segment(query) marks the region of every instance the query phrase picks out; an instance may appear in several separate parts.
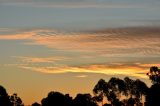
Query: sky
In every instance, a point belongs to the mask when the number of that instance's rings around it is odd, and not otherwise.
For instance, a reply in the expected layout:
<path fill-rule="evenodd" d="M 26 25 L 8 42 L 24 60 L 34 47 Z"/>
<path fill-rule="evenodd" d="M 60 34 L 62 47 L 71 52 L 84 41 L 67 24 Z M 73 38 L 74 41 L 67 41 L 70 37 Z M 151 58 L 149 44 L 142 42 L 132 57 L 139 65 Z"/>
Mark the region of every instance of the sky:
<path fill-rule="evenodd" d="M 112 77 L 118 77 L 123 78 L 127 76 L 135 79 L 138 78 L 150 85 L 151 84 L 146 74 L 151 66 L 156 66 L 160 67 L 160 8 L 160 0 L 81 0 L 0 0 L 0 84 L 6 88 L 9 94 L 13 94 L 15 91 L 21 97 L 25 104 L 31 104 L 36 101 L 40 102 L 43 97 L 46 97 L 49 91 L 59 91 L 63 93 L 70 93 L 73 97 L 78 93 L 92 93 L 92 90 L 100 78 L 107 80 Z"/>

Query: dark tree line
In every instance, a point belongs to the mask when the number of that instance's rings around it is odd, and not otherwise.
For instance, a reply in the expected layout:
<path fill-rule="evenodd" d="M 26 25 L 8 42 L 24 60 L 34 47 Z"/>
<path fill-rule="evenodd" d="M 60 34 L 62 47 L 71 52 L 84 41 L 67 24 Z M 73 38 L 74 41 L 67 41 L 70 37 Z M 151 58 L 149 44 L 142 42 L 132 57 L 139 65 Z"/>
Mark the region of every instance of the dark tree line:
<path fill-rule="evenodd" d="M 32 106 L 98 106 L 98 102 L 104 106 L 160 106 L 160 69 L 157 68 L 159 67 L 151 67 L 149 72 L 147 74 L 152 82 L 152 85 L 149 89 L 147 86 L 144 82 L 138 79 L 134 80 L 129 78 L 130 77 L 126 77 L 123 79 L 112 77 L 107 83 L 104 79 L 100 79 L 93 89 L 93 91 L 94 97 L 89 94 L 79 94 L 74 98 L 73 98 L 68 94 L 63 94 L 59 92 L 52 91 L 48 93 L 47 97 L 46 97 L 41 100 L 41 104 L 40 104 L 36 102 L 31 105 Z M 13 95 L 8 95 L 5 88 L 2 86 L 0 86 L 0 106 L 24 106 L 24 105 L 20 97 L 19 98 L 15 92 Z M 103 103 L 104 99 L 108 100 L 106 101 L 108 102 Z"/>
<path fill-rule="evenodd" d="M 77 95 L 73 100 L 72 98 L 69 94 L 65 94 L 65 95 L 61 93 L 52 91 L 52 92 L 49 93 L 47 97 L 42 99 L 41 104 L 42 102 L 42 106 L 98 106 L 96 102 L 95 100 L 94 102 L 94 100 L 90 94 L 77 94 Z"/>

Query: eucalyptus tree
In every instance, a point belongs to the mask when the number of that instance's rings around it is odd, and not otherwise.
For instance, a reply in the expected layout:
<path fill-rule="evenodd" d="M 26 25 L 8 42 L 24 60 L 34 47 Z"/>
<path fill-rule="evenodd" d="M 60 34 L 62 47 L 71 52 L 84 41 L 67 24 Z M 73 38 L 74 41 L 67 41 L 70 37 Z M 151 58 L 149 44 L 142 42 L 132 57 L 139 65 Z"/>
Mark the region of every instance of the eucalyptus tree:
<path fill-rule="evenodd" d="M 18 96 L 15 92 L 14 94 L 10 96 L 10 100 L 12 104 L 12 106 L 24 106 L 24 105 L 20 97 L 18 97 Z"/>
<path fill-rule="evenodd" d="M 153 66 L 149 69 L 151 70 L 146 74 L 148 75 L 150 80 L 151 80 L 153 84 L 160 84 L 160 68 L 159 70 L 157 66 Z"/>
<path fill-rule="evenodd" d="M 145 106 L 160 106 L 160 69 L 158 67 L 154 66 L 153 67 L 152 66 L 147 74 L 148 75 L 150 80 L 152 81 L 152 85 L 149 89 L 147 93 Z"/>
<path fill-rule="evenodd" d="M 136 106 L 140 106 L 138 105 L 143 103 L 141 103 L 142 96 L 145 96 L 148 89 L 147 85 L 143 82 L 140 80 L 133 80 L 128 77 L 125 77 L 124 80 L 118 78 L 112 77 L 107 83 L 106 81 L 102 79 L 101 78 L 95 86 L 93 90 L 94 94 L 97 96 L 103 97 L 103 96 L 107 98 L 108 102 L 109 100 L 113 106 L 124 106 L 126 104 L 128 106 L 133 106 L 135 104 Z"/>

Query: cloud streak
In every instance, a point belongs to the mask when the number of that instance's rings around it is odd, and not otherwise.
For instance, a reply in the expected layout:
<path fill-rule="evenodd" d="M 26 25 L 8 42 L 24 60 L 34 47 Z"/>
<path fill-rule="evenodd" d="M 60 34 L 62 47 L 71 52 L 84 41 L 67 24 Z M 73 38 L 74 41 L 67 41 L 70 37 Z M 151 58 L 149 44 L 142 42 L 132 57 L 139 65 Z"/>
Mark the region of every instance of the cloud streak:
<path fill-rule="evenodd" d="M 1 5 L 7 5 L 11 6 L 9 5 L 20 6 L 29 6 L 36 7 L 53 8 L 149 8 L 147 7 L 153 8 L 158 7 L 160 2 L 155 0 L 151 0 L 143 1 L 143 0 L 138 2 L 136 1 L 126 0 L 128 1 L 124 0 L 115 0 L 111 1 L 101 0 L 44 0 L 46 1 L 42 0 L 0 0 Z"/>
<path fill-rule="evenodd" d="M 54 63 L 58 61 L 62 61 L 67 59 L 69 58 L 63 57 L 27 57 L 13 56 L 16 58 L 20 59 L 22 62 L 27 63 Z"/>
<path fill-rule="evenodd" d="M 21 68 L 34 71 L 45 73 L 51 74 L 68 73 L 70 72 L 75 73 L 93 73 L 109 75 L 116 75 L 131 76 L 141 78 L 149 78 L 146 75 L 146 74 L 151 66 L 156 66 L 154 65 L 160 66 L 160 64 L 129 64 L 131 65 L 125 64 L 111 64 L 109 65 L 96 65 L 82 66 L 78 67 L 74 66 L 70 66 L 54 67 L 35 67 L 23 66 L 19 67 Z M 88 77 L 84 75 L 80 75 L 82 76 L 76 76 L 79 77 Z"/>
<path fill-rule="evenodd" d="M 46 8 L 142 8 L 146 7 L 145 5 L 133 3 L 127 2 L 129 3 L 123 2 L 125 1 L 121 2 L 109 2 L 105 1 L 89 0 L 66 0 L 68 1 L 64 0 L 60 1 L 59 0 L 55 1 L 37 1 L 29 0 L 29 1 L 14 0 L 10 1 L 12 0 L 5 1 L 7 0 L 0 0 L 1 5 L 6 5 L 23 6 L 39 7 Z"/>

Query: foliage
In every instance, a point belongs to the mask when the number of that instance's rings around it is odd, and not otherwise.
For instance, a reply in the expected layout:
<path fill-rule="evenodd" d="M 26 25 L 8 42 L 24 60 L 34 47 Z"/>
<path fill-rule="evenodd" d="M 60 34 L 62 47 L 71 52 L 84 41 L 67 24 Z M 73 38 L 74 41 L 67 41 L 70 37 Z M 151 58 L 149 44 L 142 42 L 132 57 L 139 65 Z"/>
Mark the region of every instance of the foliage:
<path fill-rule="evenodd" d="M 122 106 L 126 104 L 128 104 L 132 105 L 137 104 L 137 106 L 139 106 L 138 104 L 142 103 L 141 102 L 141 98 L 146 95 L 148 89 L 147 85 L 143 82 L 137 79 L 138 80 L 133 80 L 127 77 L 124 78 L 124 80 L 118 78 L 112 77 L 108 82 L 104 82 L 106 81 L 102 79 L 101 78 L 95 86 L 93 90 L 93 91 L 96 97 L 97 96 L 102 96 L 107 97 L 107 100 L 111 102 L 112 105 L 117 106 Z M 125 99 L 122 99 L 122 95 L 123 97 Z"/>
<path fill-rule="evenodd" d="M 12 106 L 24 106 L 24 105 L 20 97 L 19 98 L 15 92 L 14 94 L 10 96 L 10 100 L 12 104 Z"/>
<path fill-rule="evenodd" d="M 151 67 L 149 72 L 146 74 L 148 75 L 150 80 L 151 80 L 153 84 L 158 84 L 156 83 L 160 84 L 160 69 L 157 68 L 159 67 L 154 66 L 152 67 Z"/>
<path fill-rule="evenodd" d="M 96 102 L 94 100 L 90 94 L 77 94 L 77 95 L 73 101 L 73 106 L 98 106 Z"/>
<path fill-rule="evenodd" d="M 38 103 L 36 102 L 31 105 L 32 106 L 42 106 Z"/>

